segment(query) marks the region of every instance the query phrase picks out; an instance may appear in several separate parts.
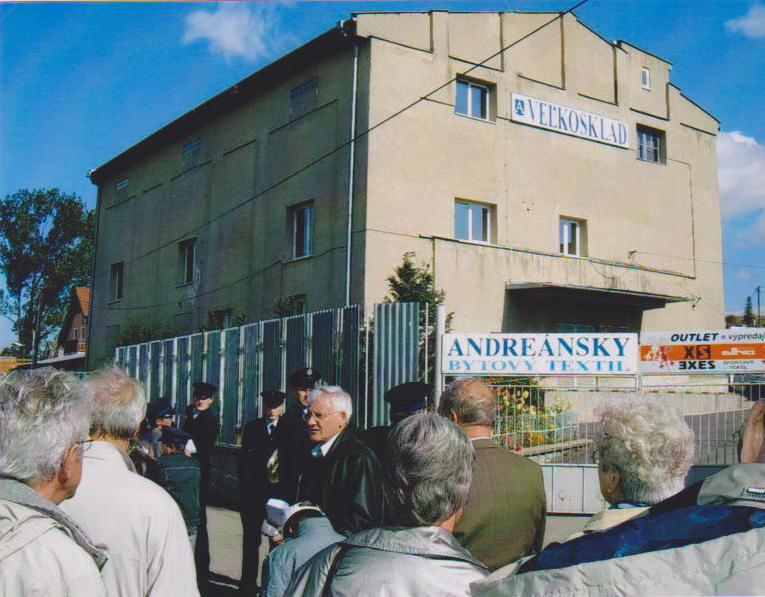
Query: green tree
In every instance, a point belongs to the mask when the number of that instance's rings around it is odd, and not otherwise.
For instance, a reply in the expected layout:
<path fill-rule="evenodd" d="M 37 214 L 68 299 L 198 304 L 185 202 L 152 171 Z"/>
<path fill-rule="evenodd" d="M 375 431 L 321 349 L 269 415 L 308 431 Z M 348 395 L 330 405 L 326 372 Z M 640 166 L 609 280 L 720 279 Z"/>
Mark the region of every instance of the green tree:
<path fill-rule="evenodd" d="M 743 318 L 743 325 L 750 327 L 754 326 L 755 322 L 755 316 L 753 310 L 752 304 L 752 300 L 751 296 L 747 296 L 746 299 L 745 308 Z"/>
<path fill-rule="evenodd" d="M 419 314 L 420 340 L 420 371 L 427 371 L 427 380 L 432 383 L 435 364 L 435 319 L 436 307 L 444 302 L 446 292 L 435 288 L 433 273 L 428 264 L 416 264 L 414 252 L 406 252 L 403 256 L 402 264 L 395 268 L 394 274 L 388 277 L 389 294 L 383 301 L 388 302 L 418 302 L 421 306 Z M 446 331 L 450 330 L 453 313 L 449 312 L 446 318 Z M 426 336 L 426 324 L 425 308 L 428 314 L 428 327 Z M 427 363 L 425 363 L 425 350 L 427 345 Z"/>
<path fill-rule="evenodd" d="M 22 189 L 0 201 L 0 271 L 5 277 L 6 290 L 0 292 L 0 312 L 11 321 L 26 354 L 36 362 L 39 344 L 62 322 L 72 287 L 80 285 L 90 285 L 91 265 L 94 245 L 93 238 L 95 214 L 75 195 L 61 193 L 58 189 L 27 190 Z"/>

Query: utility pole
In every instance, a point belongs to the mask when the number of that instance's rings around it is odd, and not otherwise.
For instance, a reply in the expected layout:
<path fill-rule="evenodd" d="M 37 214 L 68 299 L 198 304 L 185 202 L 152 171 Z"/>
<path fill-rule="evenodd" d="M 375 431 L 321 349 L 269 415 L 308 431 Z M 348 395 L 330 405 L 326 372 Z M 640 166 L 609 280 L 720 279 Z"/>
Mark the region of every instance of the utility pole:
<path fill-rule="evenodd" d="M 760 327 L 761 326 L 760 315 L 760 297 L 761 289 L 759 285 L 758 285 L 755 290 L 755 291 L 757 295 L 757 323 L 756 327 Z"/>

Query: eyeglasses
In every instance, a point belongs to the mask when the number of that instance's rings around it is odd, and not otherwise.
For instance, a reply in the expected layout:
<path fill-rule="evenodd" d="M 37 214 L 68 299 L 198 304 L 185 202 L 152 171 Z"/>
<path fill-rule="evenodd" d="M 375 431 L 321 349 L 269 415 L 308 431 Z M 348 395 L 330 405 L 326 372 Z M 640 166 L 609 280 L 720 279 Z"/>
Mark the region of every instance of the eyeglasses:
<path fill-rule="evenodd" d="M 311 418 L 315 418 L 317 422 L 322 420 L 329 415 L 337 413 L 341 411 L 331 411 L 327 413 L 318 413 L 308 410 L 303 414 L 303 418 L 307 423 Z"/>
<path fill-rule="evenodd" d="M 82 452 L 86 452 L 90 447 L 95 440 L 89 439 L 85 440 L 83 440 L 74 442 L 75 444 L 76 445 L 80 447 Z"/>

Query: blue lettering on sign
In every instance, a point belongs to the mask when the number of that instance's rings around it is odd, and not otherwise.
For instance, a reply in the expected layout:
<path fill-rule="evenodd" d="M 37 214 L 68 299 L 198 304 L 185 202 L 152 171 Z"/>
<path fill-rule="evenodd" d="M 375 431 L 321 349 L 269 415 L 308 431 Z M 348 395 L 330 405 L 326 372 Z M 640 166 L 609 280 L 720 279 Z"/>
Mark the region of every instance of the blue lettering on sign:
<path fill-rule="evenodd" d="M 516 99 L 515 102 L 515 111 L 517 115 L 522 116 L 525 114 L 525 108 L 524 110 L 525 102 L 522 100 Z"/>

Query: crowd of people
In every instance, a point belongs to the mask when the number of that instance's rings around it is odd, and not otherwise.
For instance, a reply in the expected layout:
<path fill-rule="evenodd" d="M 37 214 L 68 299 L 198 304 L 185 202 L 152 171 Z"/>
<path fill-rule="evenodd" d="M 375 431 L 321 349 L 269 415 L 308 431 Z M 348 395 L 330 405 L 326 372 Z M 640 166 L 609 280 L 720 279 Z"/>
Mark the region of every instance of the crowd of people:
<path fill-rule="evenodd" d="M 428 385 L 413 381 L 390 389 L 384 397 L 390 405 L 391 425 L 361 431 L 352 424 L 353 398 L 340 387 L 322 383 L 320 372 L 307 367 L 288 376 L 289 395 L 275 388 L 261 391 L 263 416 L 244 425 L 239 460 L 243 536 L 241 594 L 271 597 L 457 596 L 618 595 L 757 595 L 765 589 L 765 400 L 755 403 L 741 431 L 740 462 L 685 488 L 684 481 L 693 460 L 694 432 L 665 401 L 634 396 L 608 404 L 601 411 L 594 446 L 601 492 L 610 507 L 592 518 L 581 533 L 543 548 L 546 514 L 545 489 L 540 465 L 491 442 L 497 407 L 494 392 L 477 378 L 457 378 L 438 398 L 436 412 L 428 412 Z M 201 380 L 193 384 L 192 402 L 176 428 L 176 411 L 167 398 L 147 402 L 144 386 L 117 368 L 108 368 L 81 379 L 46 368 L 12 373 L 0 382 L 0 596 L 193 596 L 205 593 L 210 561 L 206 516 L 212 478 L 212 455 L 220 424 L 211 411 L 218 388 Z M 259 557 L 267 540 L 269 550 L 264 562 Z"/>

